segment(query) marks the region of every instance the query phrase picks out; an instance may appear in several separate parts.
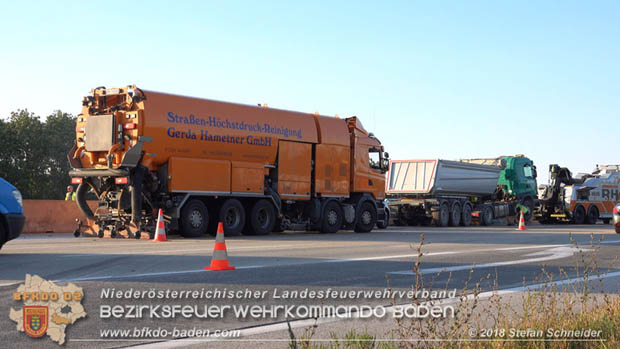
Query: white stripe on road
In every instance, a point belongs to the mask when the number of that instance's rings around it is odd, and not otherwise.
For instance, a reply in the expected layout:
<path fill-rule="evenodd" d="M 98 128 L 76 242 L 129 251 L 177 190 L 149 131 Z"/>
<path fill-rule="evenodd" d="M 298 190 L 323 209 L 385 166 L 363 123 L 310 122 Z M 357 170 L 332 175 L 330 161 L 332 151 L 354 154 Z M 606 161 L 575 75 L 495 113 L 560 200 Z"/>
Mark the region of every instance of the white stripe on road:
<path fill-rule="evenodd" d="M 148 246 L 142 244 L 133 246 L 129 245 L 109 244 L 105 245 L 95 245 L 94 248 L 107 247 L 117 247 L 132 248 L 147 247 L 146 249 L 137 250 L 129 252 L 110 253 L 113 254 L 131 254 L 154 253 L 190 252 L 199 251 L 205 251 L 212 252 L 212 246 L 203 248 L 166 250 L 161 251 L 153 249 L 149 250 Z M 228 250 L 240 250 L 263 249 L 298 248 L 302 248 L 310 246 L 317 246 L 316 241 L 315 243 L 301 244 L 293 245 L 295 244 L 283 245 L 262 245 L 256 246 L 236 247 L 228 248 Z M 45 249 L 49 250 L 51 246 L 34 247 L 19 246 L 4 248 L 8 250 L 14 250 Z M 96 255 L 102 253 L 93 253 L 91 254 L 79 254 L 82 255 Z M 158 247 L 155 245 L 150 245 L 154 248 Z M 212 240 L 208 241 L 212 243 Z"/>
<path fill-rule="evenodd" d="M 351 259 L 319 260 L 313 260 L 302 262 L 283 264 L 261 265 L 245 266 L 237 267 L 237 269 L 251 269 L 271 267 L 279 267 L 312 264 L 333 263 L 354 262 L 361 261 L 380 260 L 413 257 L 419 256 L 416 254 L 407 254 L 405 255 L 398 255 L 380 256 Z M 99 280 L 122 278 L 134 278 L 156 276 L 186 274 L 190 273 L 205 272 L 206 270 L 202 269 L 194 270 L 147 273 L 116 276 L 109 275 L 86 277 L 64 280 L 67 281 L 76 281 Z M 437 252 L 424 254 L 425 256 L 478 252 L 484 252 L 502 250 L 500 249 L 491 249 L 493 250 L 461 251 Z M 536 246 L 530 246 L 503 248 L 508 250 L 515 249 L 532 249 L 552 247 L 557 245 L 538 245 Z"/>
<path fill-rule="evenodd" d="M 548 248 L 566 246 L 568 245 L 537 245 L 535 246 L 527 246 L 513 247 L 503 248 L 489 249 L 469 250 L 457 251 L 435 252 L 422 252 L 422 257 L 432 256 L 447 255 L 470 253 L 484 252 L 501 251 L 518 250 L 529 249 Z M 387 256 L 366 257 L 350 259 L 338 259 L 323 261 L 320 263 L 336 263 L 345 262 L 366 261 L 373 260 L 392 259 L 414 257 L 416 257 L 420 254 L 416 253 L 416 254 L 393 255 Z"/>
<path fill-rule="evenodd" d="M 419 254 L 407 254 L 405 255 L 398 255 L 378 256 L 361 258 L 349 259 L 315 260 L 311 260 L 306 262 L 302 262 L 283 264 L 261 265 L 235 267 L 237 269 L 252 269 L 269 267 L 292 266 L 310 264 L 335 263 L 366 261 L 415 257 Z M 121 278 L 133 278 L 154 276 L 173 275 L 194 273 L 201 272 L 206 272 L 207 270 L 201 269 L 195 270 L 194 270 L 146 273 L 123 275 L 109 275 L 85 277 L 62 280 L 60 281 L 78 281 L 101 280 Z M 490 250 L 460 251 L 425 253 L 422 255 L 429 256 L 465 253 L 495 251 L 499 249 L 494 249 Z M 504 248 L 507 249 L 531 249 L 548 247 L 553 245 L 540 245 L 538 246 L 531 246 Z"/>
<path fill-rule="evenodd" d="M 547 254 L 551 254 L 543 257 L 529 258 L 509 261 L 489 263 L 476 265 L 477 264 L 470 264 L 448 267 L 442 267 L 422 269 L 419 272 L 423 274 L 469 270 L 511 265 L 531 263 L 566 258 L 572 256 L 578 252 L 587 252 L 592 250 L 590 249 L 580 249 L 573 247 L 562 246 L 549 249 L 545 251 L 537 252 L 525 255 L 526 256 L 538 256 Z M 402 271 L 391 272 L 387 274 L 408 275 L 414 275 L 413 270 Z"/>
<path fill-rule="evenodd" d="M 212 270 L 199 269 L 195 270 L 177 271 L 167 272 L 145 273 L 125 275 L 115 276 L 100 276 L 82 277 L 70 279 L 62 280 L 54 280 L 54 282 L 60 282 L 67 281 L 65 282 L 81 281 L 104 280 L 108 279 L 125 278 L 143 277 L 156 276 L 168 275 L 185 274 L 203 272 L 212 272 Z M 247 269 L 260 268 L 264 266 L 241 266 L 239 267 L 235 267 L 235 269 Z"/>
<path fill-rule="evenodd" d="M 417 257 L 418 253 L 414 254 L 393 255 L 383 256 L 378 256 L 349 259 L 332 259 L 318 260 L 314 259 L 309 261 L 284 264 L 238 266 L 237 269 L 251 269 L 273 267 L 280 267 L 302 265 L 312 264 L 331 263 L 357 262 L 362 261 L 382 260 L 402 258 Z M 134 278 L 154 276 L 176 275 L 203 272 L 207 271 L 203 269 L 192 269 L 190 270 L 172 271 L 152 273 L 129 274 L 119 275 L 109 275 L 89 276 L 58 280 L 56 281 L 65 281 L 69 282 L 74 281 L 102 280 Z M 571 246 L 573 245 L 537 245 L 533 246 L 526 246 L 499 248 L 480 250 L 434 252 L 423 253 L 423 256 L 429 256 L 448 255 L 468 253 L 488 252 L 514 250 L 533 249 L 554 247 Z M 14 285 L 22 282 L 13 282 L 15 283 L 0 284 L 0 287 Z M 392 272 L 392 274 L 403 273 L 411 273 L 411 271 L 404 271 L 400 272 Z M 620 239 L 616 241 L 609 241 L 606 243 L 620 243 Z M 427 274 L 430 270 L 437 269 L 446 270 L 439 268 L 426 269 Z M 505 263 L 509 262 L 498 262 L 491 264 Z M 472 268 L 469 264 L 466 269 Z M 528 262 L 533 262 L 533 259 Z"/>

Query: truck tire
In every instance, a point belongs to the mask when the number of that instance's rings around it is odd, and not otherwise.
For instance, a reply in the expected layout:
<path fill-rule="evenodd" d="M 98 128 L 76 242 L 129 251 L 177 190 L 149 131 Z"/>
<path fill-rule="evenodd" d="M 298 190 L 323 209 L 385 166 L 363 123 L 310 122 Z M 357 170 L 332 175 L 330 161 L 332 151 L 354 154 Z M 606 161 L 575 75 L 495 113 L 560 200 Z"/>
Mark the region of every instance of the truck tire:
<path fill-rule="evenodd" d="M 366 233 L 371 231 L 374 227 L 377 221 L 377 214 L 375 205 L 367 201 L 360 206 L 359 217 L 355 227 L 354 231 L 358 233 Z"/>
<path fill-rule="evenodd" d="M 586 219 L 587 224 L 596 224 L 598 220 L 599 216 L 599 212 L 597 207 L 595 205 L 591 205 L 588 211 L 588 213 Z"/>
<path fill-rule="evenodd" d="M 389 223 L 390 215 L 390 211 L 387 209 L 385 209 L 385 221 L 383 222 L 379 222 L 377 223 L 377 227 L 380 229 L 385 229 L 388 227 Z"/>
<path fill-rule="evenodd" d="M 248 235 L 264 235 L 269 234 L 273 230 L 276 218 L 275 215 L 275 209 L 272 204 L 272 203 L 264 199 L 260 199 L 253 204 L 249 212 L 249 217 L 246 228 L 244 232 Z"/>
<path fill-rule="evenodd" d="M 462 207 L 462 211 L 460 225 L 466 227 L 471 225 L 472 217 L 472 205 L 467 202 L 465 203 L 464 203 Z"/>
<path fill-rule="evenodd" d="M 584 207 L 580 205 L 575 208 L 573 216 L 573 220 L 574 224 L 576 224 L 581 225 L 585 223 L 586 217 L 586 212 Z"/>
<path fill-rule="evenodd" d="M 201 237 L 206 233 L 209 222 L 209 218 L 208 209 L 202 201 L 194 199 L 186 203 L 181 210 L 181 235 L 184 237 Z"/>
<path fill-rule="evenodd" d="M 454 227 L 459 226 L 461 219 L 462 210 L 461 209 L 461 204 L 457 201 L 455 201 L 452 205 L 450 211 L 449 225 Z"/>
<path fill-rule="evenodd" d="M 322 220 L 321 224 L 320 233 L 335 233 L 339 230 L 342 225 L 344 217 L 343 216 L 343 211 L 340 205 L 335 201 L 329 201 L 325 206 L 323 210 Z"/>
<path fill-rule="evenodd" d="M 492 206 L 485 205 L 481 211 L 480 214 L 480 224 L 484 226 L 488 226 L 492 225 L 493 221 L 493 211 L 491 207 Z"/>
<path fill-rule="evenodd" d="M 433 216 L 435 226 L 446 227 L 449 225 L 450 215 L 450 207 L 449 202 L 445 201 L 441 203 L 439 211 L 434 214 Z"/>
<path fill-rule="evenodd" d="M 603 224 L 607 225 L 610 224 L 611 219 L 607 218 L 606 219 L 602 219 L 603 223 Z"/>
<path fill-rule="evenodd" d="M 227 199 L 224 203 L 220 209 L 219 216 L 219 221 L 222 222 L 225 236 L 236 236 L 240 235 L 245 225 L 245 210 L 243 206 L 239 200 L 235 199 Z"/>

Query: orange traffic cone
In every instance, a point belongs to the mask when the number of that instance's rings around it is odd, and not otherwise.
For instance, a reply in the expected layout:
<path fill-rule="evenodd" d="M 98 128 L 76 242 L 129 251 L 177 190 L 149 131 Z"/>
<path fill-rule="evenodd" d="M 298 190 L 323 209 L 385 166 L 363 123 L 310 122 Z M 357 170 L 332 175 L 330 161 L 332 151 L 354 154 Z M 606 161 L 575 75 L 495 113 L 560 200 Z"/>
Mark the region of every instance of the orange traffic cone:
<path fill-rule="evenodd" d="M 204 268 L 206 270 L 211 270 L 215 271 L 220 270 L 233 270 L 236 268 L 234 266 L 230 266 L 229 264 L 225 242 L 223 227 L 222 222 L 219 222 L 217 231 L 216 238 L 211 265 Z"/>
<path fill-rule="evenodd" d="M 519 225 L 517 229 L 515 230 L 519 230 L 522 231 L 527 230 L 525 224 L 524 216 L 523 211 L 521 211 L 520 216 Z"/>
<path fill-rule="evenodd" d="M 162 209 L 159 209 L 157 224 L 157 226 L 154 239 L 151 241 L 156 242 L 166 242 L 168 241 L 166 236 L 165 223 L 163 219 L 163 214 Z"/>

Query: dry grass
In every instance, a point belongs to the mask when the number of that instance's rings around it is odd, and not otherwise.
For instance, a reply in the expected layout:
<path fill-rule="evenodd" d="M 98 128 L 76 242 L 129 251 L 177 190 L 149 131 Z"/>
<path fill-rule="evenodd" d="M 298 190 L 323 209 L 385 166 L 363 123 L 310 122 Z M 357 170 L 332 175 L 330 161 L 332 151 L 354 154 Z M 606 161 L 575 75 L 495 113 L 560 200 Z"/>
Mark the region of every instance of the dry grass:
<path fill-rule="evenodd" d="M 332 341 L 325 343 L 312 343 L 312 337 L 316 330 L 316 326 L 306 329 L 301 338 L 296 340 L 291 329 L 290 348 L 416 348 L 424 347 L 441 348 L 620 348 L 620 299 L 617 294 L 611 295 L 604 292 L 603 281 L 604 272 L 600 269 L 596 257 L 600 247 L 600 240 L 596 241 L 592 234 L 588 251 L 584 251 L 570 235 L 571 246 L 577 249 L 577 263 L 569 270 L 560 269 L 555 274 L 546 267 L 542 267 L 533 284 L 539 285 L 509 299 L 498 294 L 498 275 L 494 273 L 477 280 L 473 280 L 474 268 L 470 269 L 468 278 L 461 287 L 458 299 L 452 305 L 455 309 L 454 319 L 436 318 L 410 318 L 396 319 L 395 327 L 390 335 L 397 340 L 386 342 L 378 341 L 376 336 L 365 331 L 357 332 L 353 330 L 343 335 L 332 334 Z M 420 272 L 423 258 L 424 235 L 416 247 L 417 258 L 413 267 L 414 279 L 412 290 L 432 290 L 441 272 L 431 275 L 424 275 Z M 592 330 L 600 334 L 594 340 L 577 335 L 555 336 L 559 330 L 572 331 Z M 430 306 L 443 304 L 441 300 L 424 300 L 412 299 L 412 305 L 417 306 L 423 303 Z M 480 295 L 483 289 L 495 291 L 490 297 L 481 300 Z M 441 289 L 449 291 L 452 275 L 448 273 L 447 280 Z"/>

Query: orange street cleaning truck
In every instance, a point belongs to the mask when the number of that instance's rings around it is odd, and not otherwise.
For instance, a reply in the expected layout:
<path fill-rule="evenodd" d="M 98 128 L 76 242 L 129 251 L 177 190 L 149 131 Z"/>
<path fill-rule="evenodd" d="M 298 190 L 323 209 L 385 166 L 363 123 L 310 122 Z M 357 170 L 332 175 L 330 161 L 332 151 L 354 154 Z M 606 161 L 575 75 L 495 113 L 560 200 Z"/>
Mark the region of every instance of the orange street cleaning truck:
<path fill-rule="evenodd" d="M 276 109 L 181 96 L 139 89 L 135 86 L 113 89 L 97 88 L 84 98 L 82 112 L 77 119 L 75 144 L 68 155 L 72 168 L 70 174 L 73 183 L 78 184 L 76 203 L 100 237 L 108 230 L 113 237 L 122 231 L 139 238 L 142 231 L 155 232 L 156 211 L 161 208 L 170 221 L 170 230 L 177 230 L 185 237 L 200 237 L 207 232 L 214 234 L 217 222 L 223 222 L 225 234 L 234 235 L 241 234 L 260 235 L 283 230 L 318 230 L 324 233 L 333 233 L 341 229 L 353 229 L 357 232 L 368 232 L 387 219 L 383 202 L 388 158 L 379 140 L 365 130 L 358 118 L 352 117 L 344 119 Z M 86 203 L 87 195 L 94 195 L 99 202 L 94 213 Z"/>

